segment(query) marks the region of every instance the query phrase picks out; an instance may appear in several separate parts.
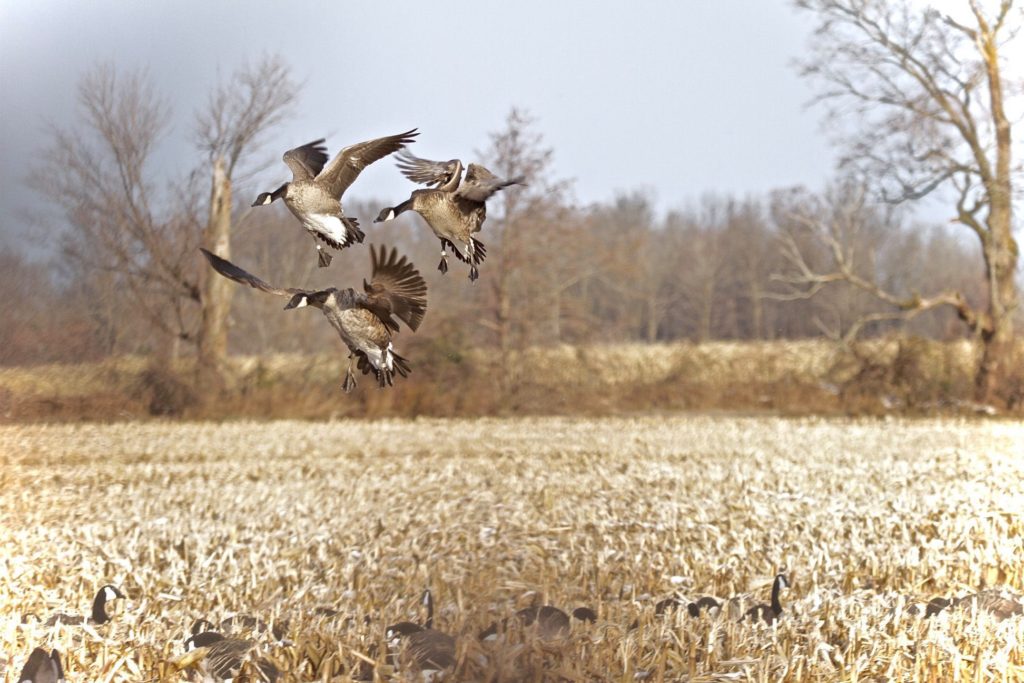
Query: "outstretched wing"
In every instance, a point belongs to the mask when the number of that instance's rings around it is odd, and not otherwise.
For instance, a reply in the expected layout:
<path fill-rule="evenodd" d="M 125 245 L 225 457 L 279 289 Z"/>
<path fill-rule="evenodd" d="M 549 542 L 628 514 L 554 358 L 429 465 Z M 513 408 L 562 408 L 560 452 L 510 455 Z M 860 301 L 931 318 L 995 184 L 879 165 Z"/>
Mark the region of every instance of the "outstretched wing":
<path fill-rule="evenodd" d="M 473 201 L 483 202 L 496 192 L 511 185 L 524 184 L 525 177 L 521 175 L 511 179 L 503 179 L 496 176 L 484 167 L 477 164 L 471 163 L 468 167 L 464 181 L 456 192 L 460 196 Z"/>
<path fill-rule="evenodd" d="M 294 289 L 296 288 L 283 289 L 272 286 L 261 279 L 251 274 L 227 260 L 220 257 L 203 248 L 199 248 L 210 263 L 214 270 L 224 277 L 274 295 L 285 297 L 291 297 L 297 294 L 312 294 L 313 290 Z"/>
<path fill-rule="evenodd" d="M 293 173 L 293 181 L 310 180 L 316 177 L 322 170 L 328 158 L 324 144 L 326 140 L 322 138 L 288 151 L 283 155 L 283 159 Z"/>
<path fill-rule="evenodd" d="M 379 138 L 355 144 L 343 149 L 317 177 L 317 181 L 323 183 L 332 195 L 339 199 L 347 188 L 351 185 L 366 166 L 402 148 L 407 144 L 414 142 L 417 131 L 413 129 L 404 133 Z"/>
<path fill-rule="evenodd" d="M 427 286 L 425 280 L 405 256 L 399 257 L 397 249 L 388 250 L 383 245 L 377 250 L 371 244 L 372 275 L 369 284 L 364 279 L 365 307 L 377 314 L 387 325 L 397 331 L 397 325 L 389 318 L 393 314 L 403 321 L 411 330 L 416 331 L 424 318 L 427 304 Z"/>
<path fill-rule="evenodd" d="M 403 175 L 413 182 L 426 185 L 441 185 L 450 182 L 452 174 L 461 171 L 459 160 L 452 160 L 445 162 L 433 161 L 419 158 L 405 150 L 395 156 L 398 160 L 396 164 Z"/>

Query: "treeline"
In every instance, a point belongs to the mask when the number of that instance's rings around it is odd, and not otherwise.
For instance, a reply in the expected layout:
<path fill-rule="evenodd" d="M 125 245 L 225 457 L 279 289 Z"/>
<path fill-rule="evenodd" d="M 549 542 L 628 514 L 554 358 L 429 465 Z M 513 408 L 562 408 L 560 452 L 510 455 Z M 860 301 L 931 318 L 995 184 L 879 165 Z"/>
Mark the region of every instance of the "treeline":
<path fill-rule="evenodd" d="M 495 134 L 483 161 L 504 176 L 528 172 L 530 183 L 492 199 L 489 218 L 480 236 L 489 250 L 478 283 L 469 283 L 463 264 L 456 262 L 444 277 L 436 269 L 441 246 L 423 222 L 412 214 L 379 226 L 370 222 L 380 209 L 403 198 L 346 202 L 347 211 L 361 220 L 369 242 L 392 244 L 409 255 L 429 280 L 429 314 L 416 339 L 455 353 L 470 347 L 509 350 L 556 344 L 800 339 L 825 335 L 840 338 L 856 324 L 869 337 L 896 329 L 934 339 L 952 339 L 965 333 L 951 308 L 939 308 L 909 320 L 873 319 L 885 306 L 869 293 L 848 286 L 823 288 L 811 296 L 800 286 L 793 247 L 815 272 L 829 272 L 834 260 L 829 247 L 802 219 L 810 211 L 827 224 L 831 213 L 842 217 L 843 247 L 866 279 L 907 296 L 952 287 L 983 297 L 977 255 L 944 230 L 913 224 L 895 208 L 870 204 L 856 186 L 841 183 L 818 195 L 802 190 L 783 190 L 759 197 L 708 195 L 660 216 L 649 197 L 638 191 L 585 207 L 572 203 L 569 184 L 549 177 L 552 154 L 527 118 L 514 112 L 505 130 Z M 34 261 L 10 246 L 0 252 L 0 305 L 5 323 L 0 332 L 0 362 L 7 365 L 96 359 L 121 354 L 189 355 L 193 345 L 167 330 L 188 329 L 199 311 L 174 307 L 154 295 L 152 309 L 142 313 L 118 274 L 84 267 L 80 261 L 60 259 Z M 232 260 L 279 286 L 360 286 L 370 264 L 366 244 L 344 251 L 329 269 L 317 269 L 311 241 L 284 208 L 248 209 L 251 188 L 242 188 L 237 197 Z M 321 316 L 305 311 L 283 312 L 278 299 L 240 288 L 233 301 L 229 349 L 239 354 L 344 351 Z M 153 325 L 158 316 L 178 316 L 174 325 Z M 198 252 L 189 268 L 203 267 Z"/>

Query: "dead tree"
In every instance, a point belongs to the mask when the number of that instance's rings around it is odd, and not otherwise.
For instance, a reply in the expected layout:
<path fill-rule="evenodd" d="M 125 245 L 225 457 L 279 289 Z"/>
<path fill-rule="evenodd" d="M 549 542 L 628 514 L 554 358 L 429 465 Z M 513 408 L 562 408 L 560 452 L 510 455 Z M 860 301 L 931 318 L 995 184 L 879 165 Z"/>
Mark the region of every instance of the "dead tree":
<path fill-rule="evenodd" d="M 170 130 L 170 106 L 158 96 L 144 73 L 120 74 L 108 64 L 94 68 L 80 81 L 78 95 L 82 125 L 77 128 L 51 130 L 52 141 L 33 173 L 33 184 L 60 209 L 70 228 L 60 237 L 62 255 L 71 270 L 86 280 L 103 279 L 106 293 L 118 298 L 120 316 L 142 317 L 165 357 L 173 357 L 181 340 L 196 345 L 200 352 L 200 366 L 219 370 L 226 350 L 225 325 L 231 289 L 222 287 L 223 278 L 207 278 L 196 257 L 200 244 L 227 255 L 232 212 L 231 181 L 237 169 L 258 146 L 260 135 L 283 119 L 298 90 L 281 61 L 269 58 L 253 67 L 244 68 L 214 92 L 205 110 L 198 117 L 196 142 L 208 155 L 213 180 L 207 216 L 203 219 L 203 191 L 197 184 L 198 172 L 181 181 L 170 180 L 170 191 L 160 192 L 158 188 L 169 183 L 152 164 L 155 148 Z"/>
<path fill-rule="evenodd" d="M 1011 125 L 1005 100 L 1013 93 L 1004 78 L 1005 60 L 1024 13 L 1013 9 L 1013 0 L 1002 0 L 989 12 L 979 0 L 967 0 L 964 17 L 948 16 L 907 1 L 880 3 L 873 0 L 797 0 L 796 5 L 817 15 L 820 20 L 803 73 L 821 84 L 821 97 L 840 130 L 850 130 L 850 117 L 855 115 L 860 125 L 844 142 L 843 166 L 871 180 L 884 200 L 896 203 L 916 200 L 944 188 L 955 193 L 954 221 L 972 232 L 980 242 L 988 294 L 986 302 L 971 305 L 960 292 L 945 292 L 930 296 L 901 297 L 874 282 L 860 280 L 843 261 L 843 244 L 833 244 L 837 234 L 826 225 L 815 226 L 828 243 L 836 266 L 828 272 L 802 271 L 806 297 L 834 282 L 846 282 L 874 295 L 904 317 L 938 306 L 951 306 L 981 343 L 982 353 L 975 380 L 976 399 L 990 401 L 999 395 L 1000 383 L 1011 369 L 1014 333 L 1013 320 L 1019 299 L 1015 280 L 1019 248 L 1013 236 L 1013 170 L 1011 162 Z M 791 251 L 787 256 L 799 266 L 801 255 Z"/>
<path fill-rule="evenodd" d="M 225 258 L 230 258 L 233 180 L 240 165 L 259 145 L 261 136 L 285 119 L 298 93 L 298 85 L 291 79 L 288 68 L 279 58 L 267 58 L 256 64 L 244 67 L 212 93 L 206 108 L 197 116 L 196 139 L 201 150 L 207 153 L 211 167 L 211 187 L 208 214 L 201 241 L 205 248 Z M 223 364 L 227 354 L 227 325 L 234 285 L 224 278 L 210 276 L 205 270 L 201 292 L 202 311 L 198 335 L 198 369 L 201 377 L 219 383 Z"/>

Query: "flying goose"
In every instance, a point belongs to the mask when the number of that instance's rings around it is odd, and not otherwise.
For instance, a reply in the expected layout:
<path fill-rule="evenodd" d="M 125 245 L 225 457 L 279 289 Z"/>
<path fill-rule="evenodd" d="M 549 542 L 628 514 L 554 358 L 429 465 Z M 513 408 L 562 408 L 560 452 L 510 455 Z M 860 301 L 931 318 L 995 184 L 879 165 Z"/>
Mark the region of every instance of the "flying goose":
<path fill-rule="evenodd" d="M 292 172 L 293 179 L 272 192 L 262 192 L 251 206 L 267 205 L 280 198 L 311 235 L 339 251 L 357 241 L 361 243 L 365 236 L 355 218 L 345 216 L 340 201 L 343 194 L 366 166 L 400 149 L 414 141 L 417 131 L 413 129 L 400 134 L 378 138 L 349 146 L 341 150 L 330 164 L 322 138 L 287 151 L 282 159 Z M 317 242 L 318 266 L 325 267 L 331 263 L 332 256 Z"/>
<path fill-rule="evenodd" d="M 335 328 L 350 351 L 350 361 L 342 387 L 346 393 L 356 387 L 353 364 L 366 374 L 373 370 L 380 387 L 392 386 L 395 373 L 405 377 L 411 371 L 408 362 L 392 350 L 392 334 L 400 330 L 394 315 L 414 331 L 419 327 L 425 314 L 427 301 L 427 286 L 421 275 L 404 256 L 400 258 L 394 248 L 389 253 L 385 246 L 376 251 L 371 245 L 372 276 L 368 284 L 364 278 L 362 293 L 350 288 L 344 289 L 330 288 L 318 291 L 293 288 L 283 289 L 272 286 L 228 261 L 201 249 L 213 268 L 222 276 L 271 294 L 290 298 L 285 310 L 310 305 L 320 309 Z"/>
<path fill-rule="evenodd" d="M 374 222 L 382 222 L 393 219 L 405 211 L 412 210 L 423 217 L 441 242 L 441 261 L 437 269 L 446 274 L 448 268 L 446 247 L 450 245 L 456 257 L 470 265 L 470 281 L 478 279 L 478 265 L 486 258 L 486 250 L 483 244 L 471 236 L 481 229 L 486 217 L 486 200 L 497 191 L 514 184 L 523 184 L 524 176 L 508 179 L 499 178 L 481 165 L 470 163 L 462 179 L 462 161 L 455 159 L 445 162 L 425 160 L 404 151 L 397 155 L 399 170 L 413 182 L 435 187 L 413 191 L 409 199 L 396 206 L 383 208 Z"/>
<path fill-rule="evenodd" d="M 55 648 L 48 655 L 45 650 L 37 647 L 33 650 L 20 675 L 17 679 L 18 683 L 64 683 L 64 675 L 59 653 Z"/>
<path fill-rule="evenodd" d="M 92 606 L 91 616 L 75 615 L 64 613 L 56 613 L 47 620 L 45 626 L 53 626 L 59 623 L 67 625 L 74 625 L 86 623 L 103 624 L 108 622 L 110 618 L 106 611 L 107 602 L 117 599 L 124 599 L 125 595 L 113 585 L 108 584 L 101 587 L 95 596 Z"/>
<path fill-rule="evenodd" d="M 744 615 L 744 619 L 750 619 L 754 621 L 762 620 L 768 624 L 773 624 L 781 615 L 783 611 L 779 598 L 780 591 L 783 586 L 789 589 L 790 585 L 785 575 L 780 573 L 775 576 L 772 587 L 770 604 L 758 604 L 748 610 Z"/>

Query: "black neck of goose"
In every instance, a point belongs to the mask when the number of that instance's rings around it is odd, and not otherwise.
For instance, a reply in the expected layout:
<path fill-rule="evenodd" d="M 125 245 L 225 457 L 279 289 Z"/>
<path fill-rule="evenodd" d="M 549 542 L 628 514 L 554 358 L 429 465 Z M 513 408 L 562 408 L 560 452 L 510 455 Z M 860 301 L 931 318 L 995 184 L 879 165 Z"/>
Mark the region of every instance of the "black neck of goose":
<path fill-rule="evenodd" d="M 98 624 L 103 624 L 110 620 L 106 612 L 105 607 L 105 598 L 106 589 L 103 589 L 97 593 L 92 606 L 92 620 Z"/>
<path fill-rule="evenodd" d="M 783 581 L 783 577 L 779 575 L 775 577 L 772 588 L 771 599 L 771 608 L 776 615 L 781 614 L 783 610 L 779 598 L 781 588 Z"/>
<path fill-rule="evenodd" d="M 271 193 L 271 200 L 273 201 L 281 198 L 284 196 L 287 189 L 288 183 L 283 183 L 278 189 Z"/>
<path fill-rule="evenodd" d="M 424 624 L 427 629 L 432 629 L 433 623 L 433 604 L 431 592 L 428 590 L 424 592 L 423 601 L 427 609 L 427 617 Z"/>
<path fill-rule="evenodd" d="M 443 183 L 439 188 L 440 190 L 448 192 L 453 191 L 458 188 L 460 183 L 463 169 L 461 161 L 456 161 L 454 170 L 452 172 L 448 180 Z"/>

